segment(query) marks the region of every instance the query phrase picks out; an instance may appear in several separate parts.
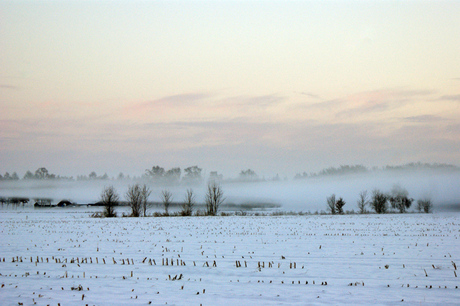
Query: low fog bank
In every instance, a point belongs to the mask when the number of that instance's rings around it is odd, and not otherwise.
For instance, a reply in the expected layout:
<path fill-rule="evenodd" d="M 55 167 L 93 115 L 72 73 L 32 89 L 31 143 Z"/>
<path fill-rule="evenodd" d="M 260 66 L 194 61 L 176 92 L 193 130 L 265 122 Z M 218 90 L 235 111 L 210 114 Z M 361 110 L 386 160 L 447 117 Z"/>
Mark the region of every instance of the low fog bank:
<path fill-rule="evenodd" d="M 435 173 L 431 172 L 391 173 L 374 173 L 335 176 L 313 177 L 297 180 L 286 181 L 252 182 L 241 183 L 233 182 L 221 183 L 227 204 L 251 204 L 255 203 L 278 204 L 282 206 L 276 209 L 285 211 L 310 212 L 326 210 L 326 197 L 333 194 L 346 200 L 345 211 L 357 210 L 357 202 L 359 193 L 367 189 L 369 197 L 375 188 L 387 193 L 396 184 L 408 190 L 410 197 L 415 199 L 430 198 L 433 202 L 433 212 L 448 211 L 460 211 L 460 172 Z M 0 197 L 52 198 L 54 204 L 64 199 L 80 204 L 86 204 L 98 202 L 104 186 L 113 185 L 117 190 L 122 201 L 130 183 L 135 184 L 131 181 L 19 181 L 17 182 L 1 182 L 0 187 Z M 184 198 L 186 188 L 193 188 L 196 195 L 196 203 L 203 203 L 207 184 L 170 186 L 160 186 L 150 182 L 144 181 L 152 190 L 149 201 L 160 202 L 161 191 L 167 189 L 173 193 L 173 202 L 181 202 Z M 412 206 L 408 211 L 415 210 L 416 202 Z"/>
<path fill-rule="evenodd" d="M 417 200 L 427 198 L 433 200 L 433 211 L 460 211 L 460 173 L 401 173 L 397 175 L 386 173 L 370 173 L 358 175 L 349 175 L 332 177 L 309 178 L 301 180 L 247 184 L 243 185 L 238 184 L 225 186 L 226 195 L 233 195 L 242 199 L 256 196 L 260 199 L 268 199 L 273 202 L 282 204 L 282 210 L 293 211 L 313 212 L 322 210 L 326 211 L 326 198 L 333 194 L 344 199 L 346 203 L 344 210 L 357 211 L 357 202 L 360 191 L 367 190 L 369 198 L 375 188 L 383 192 L 390 192 L 395 183 L 409 191 L 409 197 L 415 200 L 409 210 L 415 210 Z"/>

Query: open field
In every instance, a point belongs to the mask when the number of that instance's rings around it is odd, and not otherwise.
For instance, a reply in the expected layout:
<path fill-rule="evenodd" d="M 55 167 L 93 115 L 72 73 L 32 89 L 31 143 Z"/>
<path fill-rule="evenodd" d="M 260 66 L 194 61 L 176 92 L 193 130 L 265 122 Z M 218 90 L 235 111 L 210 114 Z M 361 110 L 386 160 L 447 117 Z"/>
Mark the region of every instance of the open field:
<path fill-rule="evenodd" d="M 459 213 L 421 214 L 355 215 L 336 216 L 324 215 L 265 217 L 195 217 L 94 219 L 84 210 L 0 210 L 0 305 L 59 305 L 166 305 L 219 305 L 228 304 L 255 305 L 287 304 L 291 305 L 322 304 L 393 304 L 401 302 L 413 304 L 457 304 L 460 299 L 460 284 L 457 267 L 460 263 L 460 217 Z"/>

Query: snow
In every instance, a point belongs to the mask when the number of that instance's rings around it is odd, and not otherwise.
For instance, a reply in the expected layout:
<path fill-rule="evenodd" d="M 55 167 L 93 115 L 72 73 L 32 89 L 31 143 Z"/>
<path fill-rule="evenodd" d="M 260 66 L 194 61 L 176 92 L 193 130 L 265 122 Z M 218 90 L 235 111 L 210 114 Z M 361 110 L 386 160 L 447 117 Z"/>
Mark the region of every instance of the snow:
<path fill-rule="evenodd" d="M 428 214 L 348 215 L 341 216 L 319 215 L 264 217 L 247 216 L 209 217 L 125 218 L 103 219 L 92 218 L 85 208 L 72 209 L 6 209 L 0 210 L 1 237 L 0 242 L 0 305 L 58 305 L 214 305 L 260 305 L 373 304 L 392 305 L 396 303 L 457 305 L 460 298 L 460 283 L 454 263 L 460 266 L 460 213 Z M 72 290 L 80 285 L 83 290 Z"/>

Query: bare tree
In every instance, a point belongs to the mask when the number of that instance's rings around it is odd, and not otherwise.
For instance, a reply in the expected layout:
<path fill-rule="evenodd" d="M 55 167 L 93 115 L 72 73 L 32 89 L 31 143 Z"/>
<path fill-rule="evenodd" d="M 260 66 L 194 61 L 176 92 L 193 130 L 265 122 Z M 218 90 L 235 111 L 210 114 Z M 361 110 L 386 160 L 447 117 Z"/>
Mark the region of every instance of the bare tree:
<path fill-rule="evenodd" d="M 104 206 L 104 211 L 103 213 L 104 217 L 116 217 L 115 206 L 118 205 L 119 198 L 118 194 L 113 186 L 109 186 L 104 188 L 101 194 L 101 201 Z"/>
<path fill-rule="evenodd" d="M 379 190 L 375 189 L 377 190 L 373 190 L 372 197 L 370 204 L 373 209 L 375 210 L 375 212 L 379 214 L 387 212 L 388 206 L 387 207 L 388 196 Z"/>
<path fill-rule="evenodd" d="M 131 216 L 134 217 L 139 217 L 140 215 L 142 204 L 142 192 L 141 188 L 139 184 L 134 184 L 136 185 L 129 186 L 125 197 L 127 198 L 128 204 L 131 209 Z"/>
<path fill-rule="evenodd" d="M 357 202 L 358 207 L 360 215 L 366 213 L 366 206 L 367 206 L 369 202 L 367 192 L 367 190 L 365 190 L 360 192 L 358 201 Z"/>
<path fill-rule="evenodd" d="M 333 194 L 329 197 L 327 197 L 327 207 L 328 211 L 330 211 L 332 215 L 336 214 L 336 198 L 335 194 Z"/>
<path fill-rule="evenodd" d="M 151 192 L 150 188 L 148 187 L 144 184 L 141 190 L 142 205 L 142 209 L 143 217 L 146 217 L 147 215 L 148 197 L 150 196 Z"/>
<path fill-rule="evenodd" d="M 184 201 L 181 213 L 182 216 L 191 216 L 192 214 L 193 207 L 195 203 L 195 195 L 192 189 L 187 189 L 186 192 Z"/>
<path fill-rule="evenodd" d="M 336 210 L 337 214 L 343 214 L 343 207 L 346 203 L 341 196 L 336 202 Z"/>
<path fill-rule="evenodd" d="M 423 208 L 425 213 L 431 213 L 432 211 L 433 205 L 431 199 L 426 199 L 424 202 Z"/>
<path fill-rule="evenodd" d="M 165 215 L 168 216 L 169 214 L 169 207 L 172 201 L 172 193 L 165 189 L 161 193 L 161 197 L 164 207 L 165 211 Z"/>
<path fill-rule="evenodd" d="M 417 207 L 419 212 L 422 212 L 423 209 L 423 212 L 428 213 L 432 212 L 432 203 L 431 199 L 427 198 L 423 199 L 421 199 L 417 201 L 418 207 Z"/>
<path fill-rule="evenodd" d="M 205 202 L 207 211 L 207 215 L 215 216 L 217 213 L 220 206 L 225 200 L 223 196 L 223 191 L 220 185 L 216 182 L 210 182 L 208 185 L 208 190 L 205 196 Z"/>

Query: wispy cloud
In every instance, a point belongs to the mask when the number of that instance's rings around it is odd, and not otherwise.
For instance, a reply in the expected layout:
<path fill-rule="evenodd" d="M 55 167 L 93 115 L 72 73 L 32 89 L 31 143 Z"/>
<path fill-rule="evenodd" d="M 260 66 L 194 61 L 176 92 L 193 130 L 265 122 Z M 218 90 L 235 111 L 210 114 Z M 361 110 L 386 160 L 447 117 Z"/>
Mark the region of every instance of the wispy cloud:
<path fill-rule="evenodd" d="M 0 84 L 0 88 L 6 89 L 10 89 L 14 90 L 20 88 L 18 87 L 13 85 L 5 84 Z"/>
<path fill-rule="evenodd" d="M 343 105 L 347 102 L 345 100 L 339 99 L 332 99 L 334 100 L 329 100 L 327 101 L 310 104 L 305 107 L 309 108 L 324 109 L 329 109 L 338 107 Z"/>
<path fill-rule="evenodd" d="M 460 102 L 460 95 L 443 95 L 445 96 L 442 96 L 437 100 L 452 101 Z"/>
<path fill-rule="evenodd" d="M 420 123 L 425 123 L 436 122 L 445 120 L 445 118 L 433 115 L 422 115 L 418 116 L 412 116 L 403 118 L 404 121 Z"/>
<path fill-rule="evenodd" d="M 321 99 L 321 97 L 320 96 L 310 92 L 299 92 L 298 94 L 306 96 L 312 98 L 317 99 Z"/>
<path fill-rule="evenodd" d="M 180 94 L 163 97 L 157 100 L 152 101 L 152 103 L 171 104 L 178 105 L 176 104 L 193 103 L 199 101 L 201 101 L 209 97 L 210 97 L 210 95 L 206 93 L 190 93 L 186 94 Z"/>
<path fill-rule="evenodd" d="M 133 109 L 145 109 L 153 107 L 175 107 L 192 104 L 195 104 L 204 100 L 211 96 L 206 93 L 189 93 L 187 94 L 180 94 L 167 96 L 157 99 L 149 101 L 141 102 L 129 107 Z"/>
<path fill-rule="evenodd" d="M 372 91 L 360 92 L 346 96 L 320 102 L 305 104 L 307 103 L 297 104 L 296 107 L 307 110 L 326 111 L 329 117 L 332 116 L 339 118 L 355 115 L 364 115 L 372 113 L 383 113 L 403 106 L 407 104 L 418 100 L 422 97 L 428 97 L 436 91 L 426 90 L 415 90 L 393 89 L 382 89 Z"/>
<path fill-rule="evenodd" d="M 232 96 L 223 100 L 230 105 L 247 106 L 252 107 L 263 108 L 279 104 L 279 103 L 285 99 L 284 97 L 274 94 L 268 94 L 270 95 L 250 96 Z"/>
<path fill-rule="evenodd" d="M 241 116 L 250 118 L 254 120 L 262 118 L 267 115 L 270 110 L 283 102 L 286 98 L 277 94 L 259 95 L 224 96 L 216 94 L 198 93 L 193 94 L 167 96 L 156 100 L 135 103 L 128 105 L 122 109 L 123 114 L 137 121 L 150 122 L 191 121 L 199 120 L 204 121 L 220 120 L 227 119 L 236 118 Z"/>
<path fill-rule="evenodd" d="M 359 114 L 365 115 L 371 113 L 379 113 L 387 111 L 391 108 L 394 107 L 398 107 L 401 105 L 394 105 L 389 101 L 367 101 L 361 105 L 337 113 L 337 117 L 344 117 Z"/>
<path fill-rule="evenodd" d="M 380 115 L 384 115 L 391 111 L 399 109 L 411 103 L 416 103 L 426 98 L 435 93 L 435 91 L 429 90 L 416 90 L 394 89 L 383 89 L 379 90 L 356 93 L 343 98 L 346 103 L 344 107 L 336 112 L 336 118 L 353 118 L 361 115 L 368 116 L 371 114 Z"/>

